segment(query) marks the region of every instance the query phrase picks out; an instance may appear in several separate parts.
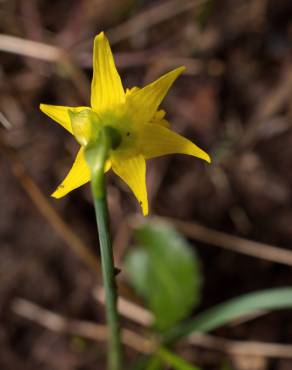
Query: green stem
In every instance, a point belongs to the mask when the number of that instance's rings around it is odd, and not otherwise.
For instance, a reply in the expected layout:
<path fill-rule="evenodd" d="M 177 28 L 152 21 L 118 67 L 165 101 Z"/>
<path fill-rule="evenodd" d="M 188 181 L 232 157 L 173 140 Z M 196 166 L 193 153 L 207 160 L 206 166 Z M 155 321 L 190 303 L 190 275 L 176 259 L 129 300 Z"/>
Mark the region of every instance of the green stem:
<path fill-rule="evenodd" d="M 114 262 L 109 227 L 109 221 L 104 171 L 106 161 L 108 157 L 109 150 L 114 146 L 115 142 L 112 131 L 105 128 L 100 133 L 98 140 L 87 147 L 85 151 L 87 161 L 91 170 L 91 181 L 94 204 L 99 237 L 103 281 L 105 293 L 105 298 L 106 314 L 108 329 L 108 370 L 121 370 L 122 357 L 119 322 L 117 307 L 117 292 L 115 280 Z"/>
<path fill-rule="evenodd" d="M 108 215 L 107 202 L 105 197 L 101 198 L 94 198 L 95 211 L 98 229 L 100 246 L 102 270 L 103 281 L 105 293 L 106 313 L 108 328 L 108 370 L 121 370 L 121 352 L 120 335 L 119 322 L 117 310 L 117 297 L 115 280 L 113 256 L 108 223 Z"/>

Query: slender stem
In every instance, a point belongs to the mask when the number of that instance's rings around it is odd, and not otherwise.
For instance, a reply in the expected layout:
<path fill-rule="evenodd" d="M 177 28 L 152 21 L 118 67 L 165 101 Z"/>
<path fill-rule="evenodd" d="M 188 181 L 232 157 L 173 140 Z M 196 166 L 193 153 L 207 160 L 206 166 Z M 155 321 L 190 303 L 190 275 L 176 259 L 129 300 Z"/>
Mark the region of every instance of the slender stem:
<path fill-rule="evenodd" d="M 117 299 L 114 269 L 113 255 L 109 231 L 107 202 L 105 197 L 102 198 L 94 198 L 94 204 L 99 236 L 102 269 L 103 281 L 105 292 L 106 310 L 106 314 L 108 326 L 108 370 L 121 370 L 121 351 L 119 323 L 117 308 Z"/>
<path fill-rule="evenodd" d="M 91 185 L 99 237 L 101 257 L 102 273 L 105 295 L 106 316 L 108 327 L 108 370 L 121 370 L 122 357 L 119 322 L 117 307 L 117 292 L 115 278 L 114 262 L 109 227 L 109 220 L 104 171 L 105 165 L 109 152 L 115 145 L 116 134 L 109 128 L 104 127 L 101 131 L 97 140 L 86 147 L 85 152 L 86 159 L 91 170 Z"/>

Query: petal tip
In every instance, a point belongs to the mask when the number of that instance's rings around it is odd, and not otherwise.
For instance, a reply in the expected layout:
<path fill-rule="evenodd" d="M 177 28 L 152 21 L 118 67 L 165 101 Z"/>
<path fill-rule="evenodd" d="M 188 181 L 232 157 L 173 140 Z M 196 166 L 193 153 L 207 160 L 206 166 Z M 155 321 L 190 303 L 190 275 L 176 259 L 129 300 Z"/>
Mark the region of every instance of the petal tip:
<path fill-rule="evenodd" d="M 182 72 L 181 73 L 185 71 L 186 70 L 186 66 L 182 65 L 183 66 L 178 67 L 178 70 Z"/>
<path fill-rule="evenodd" d="M 102 31 L 95 36 L 95 41 L 103 41 L 106 37 L 103 31 Z"/>
<path fill-rule="evenodd" d="M 55 199 L 58 199 L 62 197 L 58 194 L 58 190 L 55 190 L 50 196 Z"/>
<path fill-rule="evenodd" d="M 64 187 L 62 184 L 60 185 L 59 185 L 55 191 L 50 195 L 52 198 L 59 199 L 63 197 L 65 195 L 63 191 L 62 191 Z"/>
<path fill-rule="evenodd" d="M 46 104 L 41 103 L 39 104 L 39 108 L 44 114 L 45 112 L 45 110 Z"/>
<path fill-rule="evenodd" d="M 186 67 L 184 66 L 179 66 L 181 67 L 177 67 L 173 72 L 175 72 L 177 77 L 183 73 L 186 69 Z"/>
<path fill-rule="evenodd" d="M 206 153 L 205 158 L 204 158 L 206 162 L 208 162 L 210 165 L 212 161 L 210 156 Z"/>
<path fill-rule="evenodd" d="M 146 201 L 142 202 L 143 201 L 139 201 L 139 202 L 143 216 L 147 216 L 149 215 L 149 211 L 148 200 L 147 198 Z"/>

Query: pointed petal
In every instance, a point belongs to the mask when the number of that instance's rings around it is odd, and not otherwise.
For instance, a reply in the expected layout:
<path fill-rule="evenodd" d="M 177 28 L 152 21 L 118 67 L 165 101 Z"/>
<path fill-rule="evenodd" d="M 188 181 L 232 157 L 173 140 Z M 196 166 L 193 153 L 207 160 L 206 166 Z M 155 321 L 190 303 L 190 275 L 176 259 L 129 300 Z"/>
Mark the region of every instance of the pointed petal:
<path fill-rule="evenodd" d="M 116 69 L 109 42 L 102 31 L 100 34 L 96 36 L 94 41 L 93 62 L 93 77 L 91 87 L 91 106 L 96 111 L 102 111 L 119 104 L 125 102 L 125 94 L 120 77 Z"/>
<path fill-rule="evenodd" d="M 133 192 L 140 204 L 144 215 L 148 215 L 148 201 L 146 185 L 146 164 L 145 160 L 142 155 L 132 156 L 133 157 L 126 158 L 115 156 L 111 157 L 113 171 L 128 185 Z"/>
<path fill-rule="evenodd" d="M 81 186 L 86 183 L 90 180 L 90 172 L 84 156 L 84 150 L 85 149 L 81 148 L 78 153 L 72 167 L 66 177 L 56 190 L 51 196 L 55 198 L 60 198 L 64 196 L 73 190 Z"/>
<path fill-rule="evenodd" d="M 83 110 L 90 109 L 92 108 L 84 107 L 78 107 L 58 106 L 52 105 L 40 104 L 40 110 L 52 119 L 58 123 L 62 126 L 72 134 L 73 134 L 71 123 L 68 111 L 70 110 L 74 112 L 79 112 Z"/>
<path fill-rule="evenodd" d="M 81 186 L 90 181 L 90 171 L 85 159 L 84 154 L 84 148 L 80 148 L 78 152 L 75 160 L 72 167 L 66 177 L 51 196 L 58 199 L 66 195 L 73 190 Z M 110 161 L 107 161 L 105 171 L 106 172 L 112 167 Z"/>
<path fill-rule="evenodd" d="M 176 153 L 191 155 L 202 159 L 210 163 L 210 159 L 209 155 L 189 140 L 178 134 L 160 125 L 154 124 L 146 124 L 141 127 L 139 142 L 140 140 L 139 145 L 145 158 L 148 159 L 164 155 Z"/>
<path fill-rule="evenodd" d="M 157 80 L 152 83 L 141 89 L 137 89 L 130 93 L 127 97 L 127 101 L 129 113 L 137 123 L 137 124 L 149 122 L 154 116 L 157 109 L 167 93 L 169 89 L 177 77 L 184 71 L 185 67 L 180 67 L 166 74 Z"/>

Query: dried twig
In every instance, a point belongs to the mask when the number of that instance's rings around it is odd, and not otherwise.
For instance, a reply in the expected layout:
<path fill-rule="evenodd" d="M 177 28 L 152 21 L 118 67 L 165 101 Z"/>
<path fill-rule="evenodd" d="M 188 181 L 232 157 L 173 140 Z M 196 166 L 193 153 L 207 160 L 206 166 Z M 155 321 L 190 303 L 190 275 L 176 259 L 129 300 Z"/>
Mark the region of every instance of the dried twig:
<path fill-rule="evenodd" d="M 30 176 L 28 172 L 15 151 L 6 143 L 4 139 L 0 135 L 0 147 L 11 163 L 11 169 L 14 175 L 40 212 L 46 219 L 59 236 L 85 263 L 96 271 L 100 271 L 100 266 L 97 258 L 83 242 L 63 220 L 60 216 L 54 209 L 50 203 Z"/>
<path fill-rule="evenodd" d="M 58 47 L 39 42 L 34 41 L 25 39 L 10 35 L 0 34 L 0 50 L 3 51 L 29 57 L 38 59 L 50 62 L 56 62 L 64 57 L 64 51 Z"/>
<path fill-rule="evenodd" d="M 193 222 L 187 222 L 172 218 L 160 218 L 170 222 L 180 231 L 188 237 L 204 243 L 230 250 L 234 252 L 243 254 L 265 260 L 289 266 L 292 266 L 292 252 L 288 250 L 275 246 L 246 239 L 240 237 L 217 231 Z"/>
<path fill-rule="evenodd" d="M 218 337 L 204 333 L 194 333 L 188 336 L 184 343 L 188 345 L 190 344 L 194 346 L 216 351 L 226 354 L 235 356 L 239 356 L 239 355 L 248 357 L 253 356 L 259 356 L 269 358 L 292 358 L 292 345 L 286 345 L 275 343 L 267 343 L 256 341 L 243 341 L 231 340 L 220 337 Z M 124 317 L 140 325 L 148 327 L 152 325 L 153 321 L 153 317 L 151 313 L 138 305 L 119 297 L 119 313 Z M 97 287 L 94 292 L 94 296 L 100 303 L 104 304 L 104 295 L 102 287 Z M 255 316 L 250 316 L 251 320 Z"/>
<path fill-rule="evenodd" d="M 201 5 L 207 1 L 205 0 L 170 0 L 166 2 L 159 3 L 153 7 L 140 13 L 136 15 L 132 18 L 107 31 L 107 33 L 110 39 L 112 44 L 119 42 L 128 38 L 142 31 L 144 31 L 157 24 L 167 20 L 185 12 L 189 11 L 193 8 Z"/>
<path fill-rule="evenodd" d="M 287 358 L 292 359 L 292 344 L 265 343 L 257 341 L 243 341 L 231 340 L 202 333 L 193 333 L 188 339 L 188 343 L 196 346 L 225 353 L 226 354 L 240 356 L 238 355 L 251 356 L 257 356 L 271 358 Z"/>
<path fill-rule="evenodd" d="M 126 318 L 137 323 L 142 326 L 149 327 L 153 324 L 154 318 L 151 312 L 132 302 L 120 296 L 118 298 L 118 310 L 121 315 Z M 99 303 L 104 304 L 105 302 L 104 291 L 103 287 L 99 286 L 94 289 L 93 295 L 94 297 Z"/>
<path fill-rule="evenodd" d="M 260 101 L 255 111 L 248 124 L 246 131 L 242 137 L 239 141 L 238 146 L 241 148 L 254 145 L 257 141 L 263 137 L 266 137 L 267 125 L 271 123 L 271 118 L 283 108 L 289 101 L 291 97 L 292 93 L 292 73 L 290 65 L 284 67 L 282 75 L 277 85 L 274 89 L 269 90 L 267 94 Z M 274 121 L 274 123 L 278 124 L 278 121 Z M 287 128 L 291 127 L 287 124 Z M 272 130 L 269 128 L 270 132 Z"/>
<path fill-rule="evenodd" d="M 96 341 L 106 341 L 107 335 L 107 329 L 105 325 L 101 325 L 86 321 L 70 319 L 43 308 L 25 299 L 18 298 L 13 301 L 12 306 L 13 312 L 50 330 L 59 333 L 77 335 Z M 147 354 L 152 352 L 155 348 L 155 344 L 132 331 L 127 329 L 122 329 L 122 340 L 124 344 L 140 353 Z"/>
<path fill-rule="evenodd" d="M 43 308 L 31 302 L 24 299 L 17 298 L 13 301 L 12 306 L 13 312 L 52 331 L 63 334 L 79 335 L 85 338 L 97 341 L 106 341 L 107 329 L 105 325 L 96 324 L 92 322 L 70 319 Z M 194 333 L 187 339 L 187 343 L 195 346 L 235 356 L 259 356 L 269 358 L 292 358 L 292 345 L 287 344 L 269 343 L 265 343 L 257 341 L 241 341 L 231 340 L 202 333 Z M 154 351 L 157 347 L 157 343 L 151 341 L 132 331 L 127 329 L 122 329 L 122 339 L 124 344 L 129 347 L 140 353 L 148 354 Z M 131 319 L 136 322 L 135 314 Z"/>
<path fill-rule="evenodd" d="M 0 112 L 0 122 L 6 130 L 10 130 L 12 127 L 11 123 L 10 122 L 2 112 Z"/>
<path fill-rule="evenodd" d="M 38 42 L 4 34 L 0 34 L 0 51 L 3 51 L 16 54 L 25 57 L 35 58 L 43 61 L 57 63 L 62 63 L 66 68 L 67 73 L 83 101 L 87 103 L 89 100 L 90 85 L 87 78 L 86 74 L 72 62 L 71 57 L 65 50 L 59 47 L 46 44 L 42 42 Z"/>
<path fill-rule="evenodd" d="M 117 26 L 107 30 L 106 32 L 111 42 L 111 45 L 127 39 L 136 34 L 142 31 L 145 31 L 153 26 L 186 12 L 205 3 L 208 0 L 168 0 L 170 1 L 165 1 L 139 13 L 123 23 L 121 23 Z M 82 47 L 86 48 L 89 43 L 89 39 L 82 42 Z"/>
<path fill-rule="evenodd" d="M 206 0 L 169 0 L 169 1 L 161 3 L 140 13 L 132 18 L 107 31 L 108 36 L 111 40 L 111 44 L 116 43 L 128 38 L 132 35 L 145 30 L 155 25 L 173 17 L 188 11 L 195 7 L 205 4 Z M 0 34 L 0 50 L 7 52 L 51 62 L 55 62 L 67 58 L 65 50 L 59 47 L 40 42 L 30 40 L 10 35 Z M 89 41 L 82 42 L 83 46 L 89 44 Z M 93 42 L 90 39 L 90 44 Z"/>

